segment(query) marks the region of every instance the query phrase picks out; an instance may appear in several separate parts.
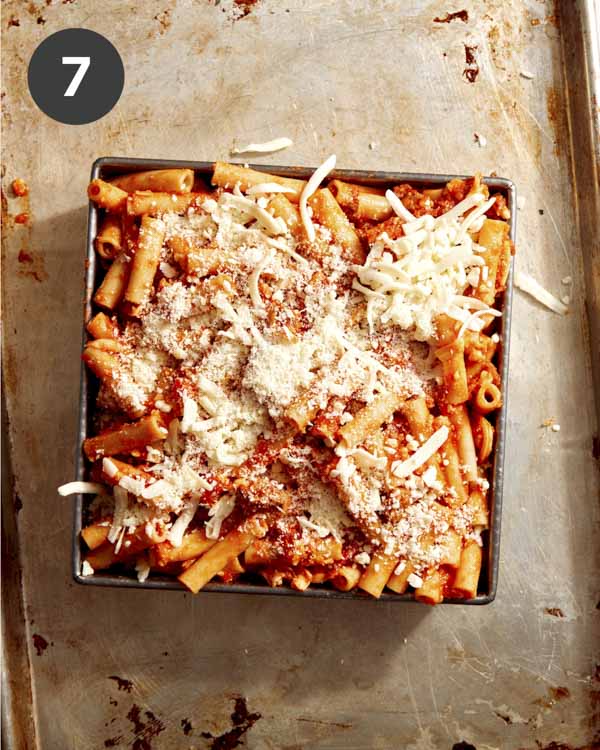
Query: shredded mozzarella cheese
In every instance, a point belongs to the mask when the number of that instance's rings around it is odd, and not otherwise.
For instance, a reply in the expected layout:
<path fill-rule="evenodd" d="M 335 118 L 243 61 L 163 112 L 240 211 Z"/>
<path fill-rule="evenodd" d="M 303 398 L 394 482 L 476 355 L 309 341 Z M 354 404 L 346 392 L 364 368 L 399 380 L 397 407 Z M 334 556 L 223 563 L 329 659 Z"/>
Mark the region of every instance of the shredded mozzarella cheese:
<path fill-rule="evenodd" d="M 479 303 L 464 295 L 468 287 L 478 283 L 487 269 L 484 258 L 485 250 L 474 242 L 471 233 L 494 202 L 494 198 L 486 201 L 480 192 L 470 195 L 446 213 L 436 219 L 429 215 L 416 218 L 409 213 L 395 194 L 388 190 L 386 197 L 398 215 L 405 220 L 404 235 L 393 240 L 384 232 L 374 243 L 364 265 L 351 267 L 358 275 L 352 286 L 368 298 L 367 319 L 372 332 L 377 317 L 383 325 L 392 323 L 404 329 L 414 329 L 416 338 L 427 341 L 435 337 L 434 321 L 439 314 L 446 313 L 463 321 L 468 317 L 458 308 L 469 305 L 476 308 Z M 461 219 L 467 210 L 472 212 Z"/>
<path fill-rule="evenodd" d="M 301 194 L 299 204 L 299 208 L 302 222 L 308 238 L 310 242 L 314 242 L 316 236 L 314 226 L 311 220 L 308 212 L 307 201 L 311 197 L 328 174 L 335 168 L 336 162 L 335 154 L 329 157 L 324 163 L 317 168 L 308 181 Z"/>
<path fill-rule="evenodd" d="M 257 143 L 251 143 L 241 148 L 232 148 L 230 153 L 233 155 L 238 155 L 248 153 L 271 153 L 279 151 L 289 147 L 293 145 L 293 141 L 287 137 L 280 137 L 267 142 Z"/>
<path fill-rule="evenodd" d="M 478 319 L 485 315 L 490 315 L 494 317 L 500 317 L 502 313 L 490 307 L 477 310 L 474 312 L 464 321 L 459 330 L 456 340 L 461 339 L 467 329 L 478 331 L 482 330 L 483 323 L 479 325 L 474 325 L 475 321 L 480 322 Z"/>
<path fill-rule="evenodd" d="M 405 461 L 397 461 L 392 463 L 391 472 L 398 478 L 407 477 L 424 464 L 438 451 L 448 438 L 449 434 L 449 430 L 447 426 L 443 425 L 421 446 Z"/>
<path fill-rule="evenodd" d="M 177 518 L 172 527 L 169 533 L 168 539 L 173 547 L 180 547 L 183 541 L 184 534 L 195 515 L 198 505 L 198 499 L 193 499 Z"/>
<path fill-rule="evenodd" d="M 67 496 L 73 494 L 93 494 L 97 495 L 102 494 L 106 494 L 106 489 L 103 484 L 81 481 L 74 481 L 63 485 L 58 488 L 58 493 L 62 496 Z"/>
<path fill-rule="evenodd" d="M 209 510 L 209 516 L 210 518 L 205 527 L 206 537 L 209 539 L 218 539 L 220 535 L 222 522 L 232 513 L 235 505 L 235 497 L 231 495 L 225 495 L 218 500 Z"/>
<path fill-rule="evenodd" d="M 404 205 L 399 197 L 391 190 L 387 190 L 385 194 L 386 199 L 397 216 L 401 218 L 406 222 L 410 222 L 415 221 L 415 217 Z"/>
<path fill-rule="evenodd" d="M 552 311 L 560 315 L 566 315 L 568 311 L 568 307 L 543 287 L 533 278 L 524 272 L 516 271 L 514 283 L 520 290 L 528 294 Z"/>
<path fill-rule="evenodd" d="M 268 182 L 264 183 L 260 183 L 249 187 L 246 191 L 246 195 L 254 196 L 255 195 L 277 193 L 292 193 L 296 192 L 292 188 L 272 182 Z"/>

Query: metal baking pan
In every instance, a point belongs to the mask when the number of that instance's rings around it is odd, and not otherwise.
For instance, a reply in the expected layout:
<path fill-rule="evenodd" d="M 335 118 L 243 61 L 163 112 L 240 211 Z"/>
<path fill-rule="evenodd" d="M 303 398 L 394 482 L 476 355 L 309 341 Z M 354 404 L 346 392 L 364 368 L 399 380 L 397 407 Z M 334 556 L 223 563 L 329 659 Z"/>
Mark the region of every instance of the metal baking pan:
<path fill-rule="evenodd" d="M 501 374 L 503 404 L 496 418 L 496 443 L 490 487 L 490 527 L 484 537 L 484 558 L 477 597 L 470 599 L 444 599 L 443 603 L 479 605 L 492 603 L 496 595 L 499 572 L 500 539 L 505 450 L 510 329 L 513 282 L 512 263 L 501 307 L 503 315 L 500 321 L 501 345 L 499 349 L 499 370 Z M 91 576 L 81 576 L 83 545 L 80 535 L 84 520 L 84 497 L 78 494 L 75 498 L 72 546 L 72 571 L 75 582 L 86 585 L 127 588 L 187 591 L 181 583 L 172 577 L 151 574 L 145 582 L 139 582 L 134 574 L 129 575 L 100 571 Z M 94 161 L 90 178 L 110 178 L 122 173 L 154 169 L 190 168 L 209 181 L 215 163 L 107 157 Z M 406 182 L 418 187 L 441 187 L 451 180 L 466 176 L 415 173 L 347 170 L 336 170 L 328 177 L 375 186 L 390 186 Z M 365 593 L 356 591 L 342 592 L 324 587 L 310 587 L 302 593 L 287 587 L 272 588 L 267 585 L 238 582 L 234 584 L 208 583 L 202 592 L 234 593 L 363 600 L 372 598 Z M 82 447 L 87 436 L 94 405 L 92 401 L 95 390 L 92 386 L 93 377 L 82 363 L 81 369 L 79 427 L 75 465 L 77 481 L 86 479 L 86 467 Z M 92 297 L 101 273 L 94 249 L 94 239 L 97 232 L 98 208 L 90 201 L 88 216 L 85 288 L 85 306 L 83 328 L 83 346 L 87 339 L 85 324 L 92 315 Z M 489 177 L 483 180 L 490 188 L 505 195 L 511 214 L 510 237 L 514 243 L 516 238 L 516 187 L 510 179 Z M 315 168 L 280 166 L 251 165 L 253 169 L 306 180 Z M 379 600 L 401 602 L 414 601 L 413 593 L 397 594 L 384 592 Z"/>

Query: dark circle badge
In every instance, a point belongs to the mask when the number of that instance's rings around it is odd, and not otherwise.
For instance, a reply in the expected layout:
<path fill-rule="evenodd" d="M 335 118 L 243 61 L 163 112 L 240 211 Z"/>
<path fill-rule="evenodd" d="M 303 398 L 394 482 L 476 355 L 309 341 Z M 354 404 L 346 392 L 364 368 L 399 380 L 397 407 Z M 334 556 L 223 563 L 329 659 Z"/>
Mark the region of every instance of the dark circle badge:
<path fill-rule="evenodd" d="M 76 125 L 91 123 L 106 115 L 119 100 L 124 86 L 124 67 L 119 53 L 110 41 L 100 34 L 83 28 L 73 28 L 56 32 L 44 40 L 36 49 L 31 59 L 28 70 L 28 83 L 30 94 L 37 105 L 46 115 L 62 123 Z"/>

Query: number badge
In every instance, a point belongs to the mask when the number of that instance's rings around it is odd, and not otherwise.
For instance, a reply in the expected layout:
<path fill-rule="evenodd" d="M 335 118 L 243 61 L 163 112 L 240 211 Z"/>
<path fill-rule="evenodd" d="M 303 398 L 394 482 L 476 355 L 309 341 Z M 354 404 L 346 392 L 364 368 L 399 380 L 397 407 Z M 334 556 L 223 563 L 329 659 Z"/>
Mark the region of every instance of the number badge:
<path fill-rule="evenodd" d="M 45 39 L 36 49 L 29 64 L 28 75 L 29 91 L 36 104 L 46 115 L 62 123 L 75 125 L 91 123 L 101 118 L 111 110 L 120 98 L 124 84 L 124 67 L 119 53 L 109 40 L 96 32 L 86 29 L 75 28 L 59 31 Z"/>

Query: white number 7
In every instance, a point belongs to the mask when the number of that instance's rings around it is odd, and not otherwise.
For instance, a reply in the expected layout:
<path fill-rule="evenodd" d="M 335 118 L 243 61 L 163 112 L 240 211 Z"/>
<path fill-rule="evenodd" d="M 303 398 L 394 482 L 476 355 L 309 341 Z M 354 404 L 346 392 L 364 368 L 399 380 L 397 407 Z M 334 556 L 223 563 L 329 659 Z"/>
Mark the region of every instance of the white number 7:
<path fill-rule="evenodd" d="M 80 65 L 64 94 L 67 97 L 71 97 L 75 95 L 90 65 L 91 57 L 62 57 L 62 64 L 67 65 Z"/>

